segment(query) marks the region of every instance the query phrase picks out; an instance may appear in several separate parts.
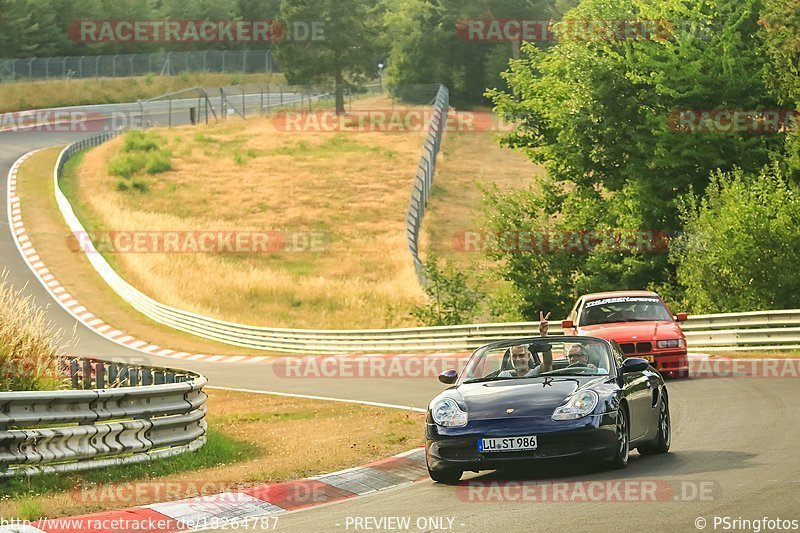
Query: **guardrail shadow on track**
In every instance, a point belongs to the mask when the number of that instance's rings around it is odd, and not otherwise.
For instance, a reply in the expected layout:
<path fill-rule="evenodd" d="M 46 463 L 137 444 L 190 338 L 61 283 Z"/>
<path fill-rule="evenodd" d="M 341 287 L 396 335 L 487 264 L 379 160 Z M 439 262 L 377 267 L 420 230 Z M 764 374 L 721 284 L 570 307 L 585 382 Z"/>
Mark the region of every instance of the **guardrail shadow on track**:
<path fill-rule="evenodd" d="M 168 457 L 198 449 L 206 443 L 206 394 L 202 391 L 207 381 L 202 375 L 177 369 L 139 366 L 88 359 L 69 358 L 63 361 L 63 372 L 73 390 L 17 392 L 0 392 L 0 477 L 77 471 L 113 465 L 135 463 Z"/>

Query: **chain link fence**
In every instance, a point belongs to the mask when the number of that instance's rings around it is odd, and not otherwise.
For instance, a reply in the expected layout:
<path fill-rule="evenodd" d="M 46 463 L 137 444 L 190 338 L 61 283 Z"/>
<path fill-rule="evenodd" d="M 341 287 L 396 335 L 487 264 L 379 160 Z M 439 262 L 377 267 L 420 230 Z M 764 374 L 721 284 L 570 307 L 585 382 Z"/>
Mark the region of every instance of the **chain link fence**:
<path fill-rule="evenodd" d="M 0 81 L 66 79 L 143 76 L 148 74 L 165 75 L 174 75 L 186 72 L 204 72 L 225 73 L 229 72 L 254 73 L 272 73 L 278 71 L 271 50 L 239 50 L 231 51 L 207 50 L 201 51 L 86 56 L 40 57 L 33 58 L 0 59 Z"/>
<path fill-rule="evenodd" d="M 245 84 L 236 86 L 218 87 L 196 87 L 143 100 L 138 103 L 141 120 L 139 127 L 171 126 L 186 124 L 207 123 L 211 120 L 221 120 L 235 116 L 243 118 L 258 115 L 267 115 L 284 110 L 312 110 L 320 105 L 332 107 L 335 103 L 335 96 L 333 90 L 327 87 L 313 87 L 279 84 Z M 382 94 L 383 84 L 373 83 L 345 93 L 345 102 L 352 109 L 352 99 Z"/>

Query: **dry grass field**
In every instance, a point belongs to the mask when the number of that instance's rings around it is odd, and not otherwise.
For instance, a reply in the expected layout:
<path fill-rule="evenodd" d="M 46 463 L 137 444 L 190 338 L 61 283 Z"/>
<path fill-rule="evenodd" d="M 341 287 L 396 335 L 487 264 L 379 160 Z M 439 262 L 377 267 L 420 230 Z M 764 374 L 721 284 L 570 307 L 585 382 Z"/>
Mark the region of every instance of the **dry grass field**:
<path fill-rule="evenodd" d="M 395 327 L 417 325 L 409 313 L 412 306 L 425 300 L 415 278 L 405 240 L 405 211 L 422 140 L 422 132 L 288 132 L 276 129 L 274 120 L 267 118 L 155 131 L 161 151 L 169 153 L 172 170 L 152 175 L 144 173 L 127 179 L 109 174 L 109 162 L 126 155 L 122 138 L 94 150 L 69 166 L 62 186 L 89 230 L 147 232 L 218 231 L 267 233 L 301 241 L 311 235 L 324 237 L 324 249 L 315 252 L 233 253 L 105 253 L 106 257 L 123 276 L 149 295 L 172 305 L 232 321 L 271 326 L 343 329 Z M 492 132 L 470 133 L 447 132 L 422 233 L 423 256 L 430 251 L 478 273 L 488 265 L 480 254 L 463 252 L 452 246 L 454 234 L 479 227 L 482 182 L 515 188 L 541 171 L 519 154 L 500 148 Z M 55 208 L 47 177 L 56 153 L 53 149 L 28 160 L 21 171 L 19 191 L 23 198 L 23 214 L 34 244 L 66 288 L 104 320 L 150 342 L 178 349 L 206 353 L 248 353 L 243 350 L 207 342 L 154 324 L 125 305 L 92 271 L 84 257 L 68 247 L 64 224 Z M 390 109 L 393 103 L 379 97 L 354 101 L 355 109 Z"/>
<path fill-rule="evenodd" d="M 403 452 L 422 445 L 424 414 L 358 405 L 217 390 L 208 390 L 208 443 L 197 452 L 159 461 L 65 475 L 46 475 L 5 483 L 0 489 L 0 516 L 30 519 L 65 516 L 129 507 L 167 500 L 173 500 L 307 477 L 356 466 Z"/>
<path fill-rule="evenodd" d="M 59 373 L 58 360 L 63 348 L 70 340 L 64 333 L 56 329 L 46 318 L 44 311 L 36 307 L 33 302 L 16 291 L 6 282 L 6 272 L 0 272 L 0 391 L 16 391 L 51 390 L 63 388 L 65 384 Z"/>
<path fill-rule="evenodd" d="M 285 78 L 280 74 L 187 73 L 175 76 L 156 76 L 116 78 L 58 80 L 7 82 L 0 84 L 0 113 L 31 109 L 124 102 L 132 102 L 195 86 L 226 86 L 244 83 L 280 83 Z"/>
<path fill-rule="evenodd" d="M 413 175 L 422 142 L 422 132 L 289 132 L 276 129 L 270 117 L 159 131 L 161 148 L 172 153 L 172 171 L 138 178 L 139 189 L 119 190 L 120 178 L 109 175 L 109 162 L 122 155 L 124 139 L 117 139 L 87 153 L 80 166 L 76 202 L 84 219 L 94 230 L 136 232 L 277 232 L 290 244 L 314 236 L 325 241 L 316 251 L 279 251 L 271 253 L 117 253 L 110 259 L 123 276 L 140 289 L 164 303 L 223 319 L 279 327 L 337 328 L 374 328 L 414 325 L 407 311 L 423 299 L 405 243 L 405 213 Z M 392 103 L 381 99 L 358 100 L 357 107 L 384 109 Z"/>

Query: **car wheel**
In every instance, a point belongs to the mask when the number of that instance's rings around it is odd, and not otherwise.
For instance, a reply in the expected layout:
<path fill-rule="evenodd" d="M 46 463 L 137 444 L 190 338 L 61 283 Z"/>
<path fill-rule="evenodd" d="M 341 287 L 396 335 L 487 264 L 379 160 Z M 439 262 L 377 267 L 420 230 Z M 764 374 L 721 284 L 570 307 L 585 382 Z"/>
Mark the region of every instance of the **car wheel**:
<path fill-rule="evenodd" d="M 643 455 L 650 455 L 667 453 L 670 447 L 671 441 L 671 420 L 670 416 L 668 396 L 662 392 L 659 410 L 658 421 L 658 434 L 655 440 L 648 444 L 638 447 L 639 453 Z"/>
<path fill-rule="evenodd" d="M 627 410 L 624 406 L 620 406 L 618 412 L 616 428 L 616 450 L 614 458 L 610 461 L 610 466 L 615 469 L 626 468 L 630 452 L 630 446 L 628 418 Z"/>
<path fill-rule="evenodd" d="M 431 479 L 435 482 L 450 485 L 458 483 L 462 475 L 462 471 L 457 469 L 452 469 L 432 470 L 428 467 L 428 472 Z"/>

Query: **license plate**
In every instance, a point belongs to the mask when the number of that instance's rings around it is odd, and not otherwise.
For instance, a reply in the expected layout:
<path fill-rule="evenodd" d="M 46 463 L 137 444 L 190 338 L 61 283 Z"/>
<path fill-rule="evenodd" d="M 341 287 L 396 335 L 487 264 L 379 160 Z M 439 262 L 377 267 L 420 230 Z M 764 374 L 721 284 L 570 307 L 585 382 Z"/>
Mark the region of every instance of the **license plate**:
<path fill-rule="evenodd" d="M 537 436 L 517 436 L 515 437 L 485 438 L 478 441 L 478 452 L 503 452 L 537 450 Z"/>
<path fill-rule="evenodd" d="M 651 363 L 655 362 L 654 361 L 654 356 L 650 355 L 642 355 L 640 357 L 646 360 Z"/>

